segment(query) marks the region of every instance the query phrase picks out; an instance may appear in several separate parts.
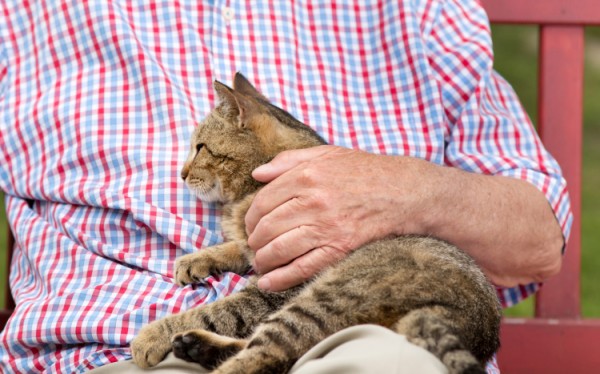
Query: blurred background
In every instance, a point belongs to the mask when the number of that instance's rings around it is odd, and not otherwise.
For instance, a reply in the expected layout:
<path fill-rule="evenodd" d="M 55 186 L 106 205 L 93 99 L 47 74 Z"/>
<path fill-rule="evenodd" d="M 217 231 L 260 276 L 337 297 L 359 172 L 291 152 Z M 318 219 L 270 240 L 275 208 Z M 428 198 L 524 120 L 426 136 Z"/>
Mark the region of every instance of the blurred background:
<path fill-rule="evenodd" d="M 587 28 L 586 33 L 586 63 L 584 91 L 584 128 L 582 212 L 582 271 L 581 275 L 582 295 L 582 313 L 584 317 L 600 317 L 600 233 L 600 170 L 600 28 Z M 537 65 L 538 31 L 536 26 L 494 26 L 492 30 L 495 55 L 495 67 L 515 88 L 534 123 L 537 123 Z M 6 256 L 6 221 L 3 195 L 0 191 L 0 308 L 4 301 L 5 283 L 8 265 L 5 260 Z M 522 303 L 505 311 L 508 316 L 533 316 L 533 300 L 529 299 Z"/>
<path fill-rule="evenodd" d="M 600 27 L 587 27 L 586 32 L 585 48 L 584 103 L 584 115 L 582 197 L 582 257 L 581 261 L 582 313 L 583 317 L 600 317 L 600 235 L 600 174 Z M 534 123 L 537 123 L 537 71 L 538 29 L 534 26 L 495 26 L 492 29 L 495 57 L 495 67 L 513 86 Z M 505 314 L 513 316 L 533 316 L 533 300 L 526 301 L 505 311 Z"/>

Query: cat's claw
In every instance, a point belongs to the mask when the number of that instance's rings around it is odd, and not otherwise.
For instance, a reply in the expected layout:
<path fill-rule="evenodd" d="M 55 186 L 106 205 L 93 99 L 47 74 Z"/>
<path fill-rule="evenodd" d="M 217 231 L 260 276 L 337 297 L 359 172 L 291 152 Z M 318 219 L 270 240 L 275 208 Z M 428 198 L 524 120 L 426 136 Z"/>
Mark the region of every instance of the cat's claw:
<path fill-rule="evenodd" d="M 199 254 L 192 254 L 180 257 L 176 260 L 175 267 L 175 281 L 178 285 L 183 286 L 200 282 L 205 278 L 211 275 L 210 268 L 210 258 L 203 259 Z"/>

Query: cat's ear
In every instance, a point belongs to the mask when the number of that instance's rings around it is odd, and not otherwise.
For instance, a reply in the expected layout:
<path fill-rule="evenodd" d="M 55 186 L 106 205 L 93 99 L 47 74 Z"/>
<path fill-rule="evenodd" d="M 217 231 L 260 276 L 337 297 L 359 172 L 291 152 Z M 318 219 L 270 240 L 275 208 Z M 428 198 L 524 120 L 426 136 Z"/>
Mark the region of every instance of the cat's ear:
<path fill-rule="evenodd" d="M 246 77 L 239 72 L 236 72 L 233 82 L 233 88 L 235 92 L 248 96 L 260 99 L 268 102 L 268 99 L 264 96 L 250 83 Z"/>
<path fill-rule="evenodd" d="M 213 84 L 214 89 L 220 102 L 220 108 L 227 117 L 235 117 L 239 116 L 240 112 L 236 98 L 232 89 L 219 81 L 215 80 Z"/>
<path fill-rule="evenodd" d="M 252 96 L 237 91 L 220 82 L 215 80 L 213 84 L 216 93 L 220 101 L 219 109 L 223 115 L 233 121 L 237 121 L 238 126 L 243 128 L 250 127 L 257 115 L 263 113 L 262 105 Z"/>
<path fill-rule="evenodd" d="M 245 95 L 241 93 L 236 90 L 235 89 L 232 93 L 237 103 L 237 107 L 239 111 L 238 120 L 238 125 L 243 128 L 247 127 L 251 127 L 255 120 L 260 114 L 264 113 L 263 106 L 254 98 L 250 96 Z"/>

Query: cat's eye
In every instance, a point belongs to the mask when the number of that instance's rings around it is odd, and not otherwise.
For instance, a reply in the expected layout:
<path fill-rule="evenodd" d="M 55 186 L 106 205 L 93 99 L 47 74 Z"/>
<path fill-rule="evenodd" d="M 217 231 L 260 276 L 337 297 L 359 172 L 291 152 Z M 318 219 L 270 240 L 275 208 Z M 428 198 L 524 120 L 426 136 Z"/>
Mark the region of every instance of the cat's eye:
<path fill-rule="evenodd" d="M 199 152 L 200 152 L 200 151 L 204 146 L 204 144 L 202 143 L 200 143 L 196 145 L 196 151 Z"/>

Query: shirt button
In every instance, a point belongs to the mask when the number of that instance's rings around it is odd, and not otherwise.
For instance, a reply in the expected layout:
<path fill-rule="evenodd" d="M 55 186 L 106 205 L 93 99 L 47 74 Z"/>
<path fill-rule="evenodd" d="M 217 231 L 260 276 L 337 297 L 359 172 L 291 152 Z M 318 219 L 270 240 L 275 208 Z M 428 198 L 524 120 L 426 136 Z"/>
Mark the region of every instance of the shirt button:
<path fill-rule="evenodd" d="M 223 17 L 226 21 L 227 22 L 231 21 L 233 17 L 233 10 L 229 7 L 224 7 L 222 11 L 222 15 Z"/>

